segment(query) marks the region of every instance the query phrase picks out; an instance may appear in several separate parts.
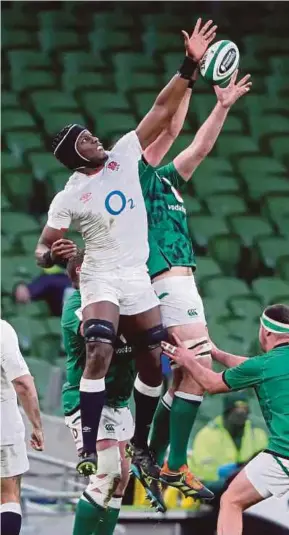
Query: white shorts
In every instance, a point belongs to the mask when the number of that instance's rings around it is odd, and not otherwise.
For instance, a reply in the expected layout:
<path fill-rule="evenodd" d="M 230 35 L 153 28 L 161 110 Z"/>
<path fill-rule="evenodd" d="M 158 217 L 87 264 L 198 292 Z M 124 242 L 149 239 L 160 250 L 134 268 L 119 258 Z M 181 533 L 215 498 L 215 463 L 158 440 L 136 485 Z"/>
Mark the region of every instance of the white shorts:
<path fill-rule="evenodd" d="M 16 444 L 8 445 L 1 445 L 1 477 L 6 478 L 16 476 L 23 474 L 29 470 L 29 462 L 28 460 L 26 446 L 24 438 L 21 438 Z"/>
<path fill-rule="evenodd" d="M 82 309 L 92 303 L 96 303 L 102 301 L 109 301 L 120 307 L 120 314 L 129 316 L 141 313 L 160 305 L 154 291 L 148 274 L 145 267 L 141 268 L 131 268 L 117 269 L 103 274 L 99 273 L 92 275 L 85 272 L 81 272 L 80 277 L 80 287 L 82 303 Z"/>
<path fill-rule="evenodd" d="M 245 472 L 248 479 L 256 490 L 263 498 L 267 498 L 271 496 L 280 497 L 289 491 L 289 476 L 280 465 L 272 454 L 264 452 L 259 454 L 245 466 Z M 286 468 L 289 474 L 289 460 L 284 458 L 278 457 L 279 462 Z"/>
<path fill-rule="evenodd" d="M 101 417 L 98 432 L 97 440 L 111 439 L 120 442 L 125 441 L 129 441 L 132 437 L 134 433 L 134 421 L 130 409 L 126 407 L 116 409 L 106 406 L 104 406 Z M 65 423 L 71 431 L 76 447 L 77 451 L 81 450 L 83 446 L 80 411 L 79 409 L 72 415 L 65 417 Z"/>
<path fill-rule="evenodd" d="M 164 327 L 169 327 L 181 325 L 192 324 L 198 322 L 206 323 L 203 304 L 196 285 L 195 280 L 193 275 L 189 276 L 179 276 L 165 277 L 154 282 L 153 283 L 153 287 L 160 301 L 161 312 L 162 320 Z"/>

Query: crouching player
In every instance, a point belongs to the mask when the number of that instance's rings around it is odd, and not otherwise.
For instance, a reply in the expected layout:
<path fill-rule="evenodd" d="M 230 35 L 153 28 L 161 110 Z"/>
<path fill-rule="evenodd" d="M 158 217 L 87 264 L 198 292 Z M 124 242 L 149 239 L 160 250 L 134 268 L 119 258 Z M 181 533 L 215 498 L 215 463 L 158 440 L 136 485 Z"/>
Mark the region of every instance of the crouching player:
<path fill-rule="evenodd" d="M 129 479 L 129 462 L 124 453 L 127 442 L 132 438 L 134 431 L 133 419 L 128 405 L 128 401 L 132 391 L 135 378 L 135 369 L 132 350 L 122 339 L 118 337 L 114 356 L 106 380 L 107 399 L 102 413 L 97 442 L 98 460 L 98 467 L 97 474 L 90 476 L 89 483 L 79 500 L 77 507 L 73 535 L 89 535 L 96 533 L 105 535 L 112 534 L 116 525 L 121 505 L 123 495 Z M 80 412 L 80 396 L 79 392 L 80 382 L 85 364 L 85 342 L 83 336 L 83 325 L 81 319 L 81 298 L 79 288 L 79 275 L 84 253 L 80 251 L 68 262 L 67 271 L 76 290 L 66 302 L 63 310 L 61 322 L 64 344 L 67 356 L 66 366 L 67 380 L 63 387 L 62 398 L 66 424 L 72 432 L 78 454 L 82 452 L 83 445 Z"/>
<path fill-rule="evenodd" d="M 129 461 L 125 455 L 125 449 L 128 441 L 132 438 L 134 431 L 134 423 L 128 404 L 136 374 L 132 347 L 128 346 L 124 338 L 121 336 L 117 338 L 115 351 L 106 380 L 106 402 L 102 412 L 97 442 L 98 462 L 97 474 L 90 476 L 89 484 L 81 496 L 77 506 L 73 535 L 90 535 L 94 533 L 105 535 L 113 534 L 120 510 L 122 500 L 129 478 Z M 79 387 L 85 363 L 85 346 L 81 316 L 81 298 L 79 288 L 79 275 L 84 253 L 80 251 L 68 262 L 67 271 L 76 290 L 65 303 L 61 322 L 64 344 L 67 355 L 66 369 L 67 375 L 67 381 L 63 387 L 62 397 L 66 424 L 72 432 L 78 454 L 81 454 L 83 446 L 79 404 L 80 402 Z"/>

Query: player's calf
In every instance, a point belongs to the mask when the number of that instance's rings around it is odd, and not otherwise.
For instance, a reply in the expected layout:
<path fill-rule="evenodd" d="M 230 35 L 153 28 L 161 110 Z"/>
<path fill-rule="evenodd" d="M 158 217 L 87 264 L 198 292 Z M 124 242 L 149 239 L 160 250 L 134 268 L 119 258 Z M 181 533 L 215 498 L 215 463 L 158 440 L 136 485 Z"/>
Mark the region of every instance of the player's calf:
<path fill-rule="evenodd" d="M 80 402 L 83 442 L 82 458 L 77 467 L 78 472 L 82 475 L 90 475 L 96 472 L 97 461 L 96 450 L 96 441 L 100 418 L 105 399 L 105 376 L 109 366 L 113 352 L 113 346 L 116 336 L 113 323 L 105 320 L 90 319 L 84 322 L 84 334 L 86 346 L 86 366 L 80 384 Z"/>
<path fill-rule="evenodd" d="M 1 478 L 1 535 L 19 535 L 21 529 L 22 519 L 22 515 L 20 503 L 20 492 L 21 476 L 14 476 L 16 477 L 5 478 Z"/>

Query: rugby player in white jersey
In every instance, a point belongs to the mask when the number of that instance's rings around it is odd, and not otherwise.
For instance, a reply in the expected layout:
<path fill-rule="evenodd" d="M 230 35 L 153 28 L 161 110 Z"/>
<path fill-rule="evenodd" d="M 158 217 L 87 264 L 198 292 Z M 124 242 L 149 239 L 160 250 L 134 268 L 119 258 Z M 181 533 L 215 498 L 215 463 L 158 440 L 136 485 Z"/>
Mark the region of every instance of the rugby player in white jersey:
<path fill-rule="evenodd" d="M 20 534 L 22 515 L 21 517 L 20 494 L 21 477 L 29 468 L 25 442 L 25 427 L 17 403 L 18 397 L 32 426 L 30 445 L 37 451 L 43 451 L 44 443 L 37 392 L 32 377 L 20 351 L 16 333 L 9 323 L 1 319 L 1 535 L 16 535 Z"/>
<path fill-rule="evenodd" d="M 152 108 L 134 131 L 128 133 L 119 140 L 110 152 L 105 151 L 98 138 L 92 135 L 85 127 L 74 124 L 65 127 L 56 137 L 53 142 L 54 155 L 68 168 L 74 171 L 63 191 L 57 194 L 50 206 L 47 223 L 40 238 L 36 251 L 37 262 L 44 267 L 52 266 L 57 257 L 68 258 L 75 254 L 74 244 L 62 238 L 72 223 L 81 233 L 85 243 L 85 256 L 81 272 L 80 285 L 86 346 L 86 363 L 80 386 L 80 403 L 83 439 L 83 449 L 77 470 L 84 475 L 95 473 L 97 465 L 96 440 L 100 417 L 105 398 L 105 377 L 111 360 L 120 314 L 130 317 L 130 327 L 139 345 L 137 364 L 139 374 L 135 382 L 136 424 L 134 444 L 142 463 L 142 467 L 148 474 L 157 476 L 147 448 L 148 431 L 161 391 L 160 341 L 167 335 L 162 326 L 157 298 L 151 285 L 146 265 L 149 251 L 147 236 L 147 216 L 139 179 L 139 161 L 143 152 L 158 136 L 166 124 L 170 121 L 186 91 L 197 64 L 214 38 L 216 29 L 211 20 L 203 26 L 199 18 L 191 38 L 185 40 L 186 56 L 178 72 L 158 96 Z"/>

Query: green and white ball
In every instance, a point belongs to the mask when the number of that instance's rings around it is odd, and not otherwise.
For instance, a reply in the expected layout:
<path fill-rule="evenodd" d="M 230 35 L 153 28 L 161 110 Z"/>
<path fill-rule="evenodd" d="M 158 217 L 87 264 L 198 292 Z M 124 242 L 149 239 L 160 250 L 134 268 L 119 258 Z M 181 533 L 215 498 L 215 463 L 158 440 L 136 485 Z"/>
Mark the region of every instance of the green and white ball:
<path fill-rule="evenodd" d="M 224 86 L 228 83 L 236 69 L 238 68 L 240 56 L 239 50 L 236 44 L 229 40 L 221 40 L 210 46 L 200 62 L 200 72 L 203 78 L 210 84 Z"/>

